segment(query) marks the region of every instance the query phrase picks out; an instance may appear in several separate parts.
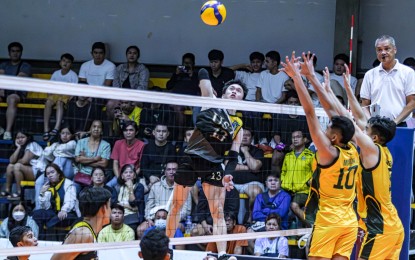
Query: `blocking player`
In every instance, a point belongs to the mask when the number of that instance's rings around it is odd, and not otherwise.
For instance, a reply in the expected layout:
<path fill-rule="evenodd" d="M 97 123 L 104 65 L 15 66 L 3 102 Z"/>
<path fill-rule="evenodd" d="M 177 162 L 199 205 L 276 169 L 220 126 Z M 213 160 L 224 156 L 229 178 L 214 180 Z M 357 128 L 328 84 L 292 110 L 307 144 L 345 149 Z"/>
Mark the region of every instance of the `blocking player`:
<path fill-rule="evenodd" d="M 309 197 L 306 203 L 306 220 L 314 224 L 310 246 L 309 259 L 349 259 L 357 236 L 357 218 L 352 206 L 355 197 L 356 175 L 359 165 L 359 157 L 355 146 L 350 142 L 355 132 L 353 121 L 344 116 L 339 116 L 335 110 L 322 104 L 331 121 L 327 128 L 326 132 L 323 132 L 314 110 L 313 103 L 301 77 L 302 73 L 314 85 L 319 84 L 314 71 L 311 60 L 303 54 L 304 62 L 300 62 L 293 51 L 291 58 L 286 57 L 286 62 L 282 63 L 284 71 L 294 80 L 294 84 L 304 110 L 312 139 L 318 150 L 316 154 L 317 165 L 313 174 Z"/>
<path fill-rule="evenodd" d="M 185 156 L 179 159 L 179 167 L 175 176 L 175 181 L 172 206 L 168 216 L 166 232 L 169 237 L 173 237 L 180 218 L 180 210 L 186 200 L 191 188 L 200 176 L 201 177 L 203 190 L 208 200 L 210 210 L 213 220 L 213 235 L 226 234 L 226 225 L 223 212 L 225 195 L 225 191 L 233 188 L 232 176 L 229 173 L 235 169 L 243 134 L 241 119 L 235 116 L 235 110 L 212 108 L 203 108 L 196 120 L 196 126 L 185 151 Z M 241 82 L 236 80 L 232 80 L 224 84 L 222 98 L 226 99 L 243 100 L 247 92 L 245 85 Z M 199 85 L 203 97 L 208 97 L 215 98 L 214 93 L 209 77 L 208 72 L 204 69 L 199 70 Z M 224 242 L 217 242 L 218 253 L 219 259 L 227 259 L 226 252 L 226 241 Z M 223 155 L 229 150 L 227 157 Z"/>
<path fill-rule="evenodd" d="M 360 148 L 360 154 L 362 169 L 357 190 L 358 196 L 358 212 L 361 218 L 365 220 L 363 224 L 363 228 L 366 232 L 359 255 L 359 259 L 399 259 L 401 249 L 404 238 L 404 230 L 396 209 L 392 202 L 390 189 L 391 187 L 391 172 L 393 161 L 392 155 L 386 145 L 395 136 L 396 124 L 392 119 L 386 117 L 376 116 L 367 120 L 364 111 L 353 94 L 349 81 L 349 71 L 346 65 L 346 74 L 343 75 L 344 79 L 344 83 L 350 106 L 353 115 L 360 128 L 356 128 L 356 141 Z"/>

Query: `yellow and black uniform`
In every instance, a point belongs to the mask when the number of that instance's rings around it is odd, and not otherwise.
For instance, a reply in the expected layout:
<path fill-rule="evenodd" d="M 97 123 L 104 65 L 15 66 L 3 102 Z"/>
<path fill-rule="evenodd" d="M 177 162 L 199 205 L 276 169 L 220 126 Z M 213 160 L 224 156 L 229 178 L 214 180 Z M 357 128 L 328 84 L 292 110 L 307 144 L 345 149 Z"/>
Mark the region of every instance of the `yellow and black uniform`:
<path fill-rule="evenodd" d="M 92 234 L 94 238 L 94 244 L 97 240 L 97 237 L 91 225 L 88 223 L 84 221 L 79 221 L 73 225 L 71 229 L 66 236 L 64 242 L 68 236 L 76 229 L 81 227 L 85 227 L 89 229 L 89 230 Z M 82 253 L 78 255 L 75 259 L 76 260 L 93 260 L 98 259 L 98 256 L 97 251 L 92 251 L 90 252 Z"/>
<path fill-rule="evenodd" d="M 202 178 L 202 182 L 206 182 L 216 186 L 222 186 L 222 179 L 225 171 L 232 171 L 236 168 L 238 152 L 230 152 L 226 159 L 229 160 L 225 170 L 223 164 L 225 157 L 225 152 L 230 150 L 232 143 L 242 126 L 242 120 L 236 116 L 230 116 L 225 109 L 209 108 L 200 112 L 196 121 L 196 127 L 185 151 L 186 156 L 179 158 L 179 166 L 175 176 L 175 182 L 181 185 L 188 186 L 193 186 L 199 176 Z"/>
<path fill-rule="evenodd" d="M 307 221 L 314 224 L 311 240 L 310 251 L 309 256 L 315 256 L 328 258 L 332 258 L 333 255 L 338 254 L 346 257 L 350 257 L 357 235 L 357 228 L 358 224 L 356 214 L 353 208 L 353 203 L 356 196 L 355 186 L 359 168 L 359 156 L 356 148 L 352 143 L 348 143 L 346 148 L 335 146 L 339 153 L 337 158 L 329 165 L 320 165 L 318 159 L 319 152 L 316 153 L 316 166 L 313 174 L 309 197 L 306 203 L 305 216 Z"/>
<path fill-rule="evenodd" d="M 404 238 L 404 230 L 396 209 L 391 200 L 391 171 L 393 162 L 392 155 L 387 147 L 377 144 L 379 151 L 379 158 L 377 163 L 373 168 L 365 169 L 362 165 L 362 170 L 357 191 L 358 191 L 358 212 L 361 218 L 366 219 L 364 227 L 366 231 L 365 238 L 360 251 L 360 257 L 364 259 L 398 259 Z"/>

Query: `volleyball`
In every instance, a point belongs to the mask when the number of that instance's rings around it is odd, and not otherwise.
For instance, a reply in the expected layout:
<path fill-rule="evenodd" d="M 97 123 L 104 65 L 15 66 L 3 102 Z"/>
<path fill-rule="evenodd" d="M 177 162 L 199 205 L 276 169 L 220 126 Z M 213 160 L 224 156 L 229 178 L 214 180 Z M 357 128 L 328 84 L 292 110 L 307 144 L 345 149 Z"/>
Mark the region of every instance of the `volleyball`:
<path fill-rule="evenodd" d="M 226 9 L 224 5 L 221 2 L 217 1 L 208 1 L 202 6 L 200 15 L 203 22 L 208 25 L 212 26 L 216 26 L 219 25 L 224 22 L 224 21 L 226 17 Z"/>

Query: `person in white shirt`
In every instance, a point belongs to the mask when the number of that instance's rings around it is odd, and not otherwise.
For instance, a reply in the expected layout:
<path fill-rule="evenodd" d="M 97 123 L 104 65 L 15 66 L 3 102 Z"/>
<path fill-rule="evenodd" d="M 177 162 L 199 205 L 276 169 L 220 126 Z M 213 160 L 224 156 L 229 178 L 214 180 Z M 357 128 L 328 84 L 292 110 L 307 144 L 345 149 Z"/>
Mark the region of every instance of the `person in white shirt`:
<path fill-rule="evenodd" d="M 406 123 L 415 107 L 415 74 L 414 70 L 400 63 L 395 57 L 397 50 L 394 38 L 387 35 L 383 35 L 378 38 L 375 43 L 376 53 L 378 59 L 382 64 L 366 72 L 361 88 L 360 95 L 364 109 L 368 117 L 376 115 L 372 112 L 376 112 L 383 116 L 393 119 L 397 125 L 403 127 L 407 127 Z M 380 111 L 374 111 L 370 108 L 376 104 L 380 106 Z"/>
<path fill-rule="evenodd" d="M 345 69 L 344 64 L 349 65 L 349 58 L 346 54 L 342 53 L 341 54 L 337 54 L 334 58 L 333 65 L 333 71 L 330 75 L 331 80 L 336 80 L 343 88 L 344 89 L 345 88 L 344 83 L 343 77 L 343 73 L 345 73 Z M 353 76 L 351 76 L 350 82 L 353 92 L 356 96 L 355 89 L 356 91 L 357 79 Z"/>

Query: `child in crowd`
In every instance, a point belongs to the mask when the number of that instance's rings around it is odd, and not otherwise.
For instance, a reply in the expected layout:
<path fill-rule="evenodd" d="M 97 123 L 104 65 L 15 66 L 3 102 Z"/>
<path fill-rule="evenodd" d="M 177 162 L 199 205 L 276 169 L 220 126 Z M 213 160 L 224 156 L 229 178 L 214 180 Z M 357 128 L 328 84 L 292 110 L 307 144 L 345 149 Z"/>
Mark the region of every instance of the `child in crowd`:
<path fill-rule="evenodd" d="M 20 199 L 21 187 L 20 182 L 24 180 L 30 181 L 34 181 L 38 171 L 44 169 L 38 169 L 43 167 L 39 166 L 38 158 L 43 154 L 43 148 L 39 144 L 34 141 L 32 136 L 28 132 L 24 130 L 19 130 L 16 135 L 14 144 L 16 148 L 12 155 L 10 156 L 9 160 L 10 162 L 6 170 L 6 182 L 4 191 L 0 192 L 1 196 L 8 196 L 9 199 Z M 10 194 L 13 181 L 15 178 L 16 188 L 16 192 L 11 194 Z"/>
<path fill-rule="evenodd" d="M 34 234 L 30 226 L 18 226 L 11 230 L 9 238 L 9 240 L 13 246 L 14 247 L 27 247 L 38 246 L 38 243 L 37 238 Z M 7 259 L 12 260 L 25 260 L 29 259 L 30 255 L 27 255 L 23 256 L 11 256 L 7 257 Z"/>
<path fill-rule="evenodd" d="M 23 226 L 30 226 L 35 236 L 38 237 L 39 232 L 39 228 L 38 226 L 31 216 L 28 215 L 28 211 L 26 207 L 21 201 L 17 203 L 9 204 L 10 209 L 8 215 L 8 217 L 4 219 L 0 226 L 0 238 L 8 238 L 11 230 L 16 227 Z"/>
<path fill-rule="evenodd" d="M 71 97 L 66 95 L 48 94 L 48 96 L 45 104 L 44 115 L 44 128 L 43 141 L 49 141 L 57 135 L 60 128 L 61 124 L 63 118 L 64 108 L 68 101 Z M 59 66 L 60 64 L 61 69 L 53 73 L 51 79 L 53 81 L 59 81 L 71 83 L 78 83 L 78 78 L 77 74 L 73 71 L 71 69 L 74 58 L 71 54 L 66 53 L 61 56 Z M 52 109 L 56 104 L 56 121 L 55 126 L 51 132 L 49 123 L 52 111 Z"/>
<path fill-rule="evenodd" d="M 75 155 L 76 142 L 77 141 L 73 140 L 74 132 L 70 126 L 64 126 L 60 131 L 59 140 L 51 145 L 45 148 L 43 152 L 43 157 L 49 162 L 45 162 L 45 164 L 52 162 L 57 165 L 62 170 L 64 174 L 67 179 L 73 180 L 74 174 L 74 168 L 73 164 Z M 45 184 L 46 179 L 43 174 L 36 179 L 35 186 L 35 197 L 38 198 L 41 187 Z M 39 208 L 39 205 L 36 205 L 36 208 Z"/>

